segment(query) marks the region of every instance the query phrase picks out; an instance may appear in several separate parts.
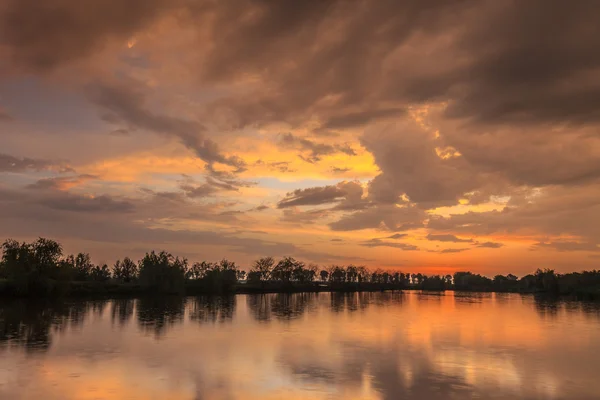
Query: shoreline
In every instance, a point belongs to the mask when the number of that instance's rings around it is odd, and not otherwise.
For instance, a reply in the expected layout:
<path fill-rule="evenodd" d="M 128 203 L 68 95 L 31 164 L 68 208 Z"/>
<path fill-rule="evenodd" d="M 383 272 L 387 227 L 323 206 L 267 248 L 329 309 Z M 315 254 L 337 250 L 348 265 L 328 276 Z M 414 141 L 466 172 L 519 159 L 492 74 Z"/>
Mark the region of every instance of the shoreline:
<path fill-rule="evenodd" d="M 187 284 L 182 292 L 156 292 L 135 283 L 95 282 L 71 282 L 62 286 L 56 284 L 51 293 L 17 293 L 10 281 L 2 280 L 0 284 L 0 299 L 58 299 L 63 300 L 85 298 L 113 298 L 175 295 L 180 296 L 212 296 L 244 294 L 283 294 L 306 293 L 360 293 L 396 291 L 400 292 L 419 291 L 427 293 L 443 293 L 447 291 L 471 293 L 509 293 L 527 295 L 535 295 L 580 301 L 600 301 L 600 291 L 594 290 L 586 291 L 582 290 L 566 293 L 557 293 L 535 290 L 483 290 L 475 288 L 471 289 L 460 288 L 428 289 L 411 286 L 403 286 L 395 284 L 366 283 L 298 283 L 265 282 L 261 284 L 238 283 L 228 290 L 206 290 L 205 286 Z"/>

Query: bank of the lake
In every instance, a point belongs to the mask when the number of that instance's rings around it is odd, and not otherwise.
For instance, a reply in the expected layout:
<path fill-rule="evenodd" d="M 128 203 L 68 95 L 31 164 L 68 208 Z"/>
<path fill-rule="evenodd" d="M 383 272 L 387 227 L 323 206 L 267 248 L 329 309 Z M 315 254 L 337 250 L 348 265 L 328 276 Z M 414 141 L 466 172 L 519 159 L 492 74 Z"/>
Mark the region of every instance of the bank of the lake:
<path fill-rule="evenodd" d="M 348 282 L 310 282 L 306 283 L 294 282 L 280 282 L 238 283 L 225 288 L 216 288 L 197 281 L 187 281 L 182 290 L 169 292 L 158 292 L 139 283 L 126 283 L 114 281 L 96 282 L 85 281 L 63 282 L 49 282 L 47 291 L 39 292 L 20 292 L 17 285 L 7 280 L 0 280 L 0 298 L 75 298 L 88 297 L 99 298 L 136 297 L 157 294 L 190 295 L 251 294 L 286 293 L 308 293 L 331 292 L 349 293 L 354 292 L 407 291 L 424 291 L 432 293 L 450 291 L 481 293 L 503 293 L 534 294 L 552 297 L 560 297 L 573 300 L 600 301 L 600 288 L 592 287 L 559 292 L 547 291 L 540 289 L 500 290 L 496 289 L 456 288 L 451 286 L 441 289 L 428 289 L 413 285 L 401 285 L 392 283 Z"/>

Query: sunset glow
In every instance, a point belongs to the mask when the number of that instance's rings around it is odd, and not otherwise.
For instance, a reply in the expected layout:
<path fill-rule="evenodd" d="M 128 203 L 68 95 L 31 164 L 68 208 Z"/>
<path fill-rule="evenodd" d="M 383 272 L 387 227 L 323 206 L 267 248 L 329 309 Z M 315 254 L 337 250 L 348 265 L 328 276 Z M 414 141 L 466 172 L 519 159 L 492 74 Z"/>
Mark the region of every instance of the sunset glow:
<path fill-rule="evenodd" d="M 66 252 L 89 252 L 95 262 L 110 264 L 126 255 L 137 259 L 147 251 L 163 249 L 194 261 L 228 258 L 246 270 L 259 256 L 292 257 L 321 265 L 352 264 L 417 273 L 449 274 L 463 269 L 490 276 L 511 273 L 521 276 L 542 267 L 562 272 L 597 268 L 600 256 L 600 145 L 598 104 L 600 62 L 595 3 L 573 3 L 566 14 L 556 2 L 433 1 L 429 2 L 287 2 L 164 0 L 132 1 L 88 0 L 85 7 L 69 1 L 6 0 L 0 10 L 0 237 L 26 241 L 45 236 L 62 242 Z M 106 388 L 119 384 L 117 376 L 107 375 Z M 505 335 L 520 336 L 519 329 Z"/>

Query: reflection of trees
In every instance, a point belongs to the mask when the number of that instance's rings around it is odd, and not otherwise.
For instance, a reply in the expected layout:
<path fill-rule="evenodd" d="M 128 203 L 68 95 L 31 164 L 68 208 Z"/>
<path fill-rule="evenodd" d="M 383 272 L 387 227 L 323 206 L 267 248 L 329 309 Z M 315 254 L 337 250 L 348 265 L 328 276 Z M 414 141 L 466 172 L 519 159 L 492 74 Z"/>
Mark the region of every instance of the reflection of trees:
<path fill-rule="evenodd" d="M 232 319 L 235 312 L 236 302 L 236 296 L 214 296 L 206 297 L 202 296 L 191 299 L 190 316 L 190 320 L 202 323 L 217 323 L 230 322 Z"/>
<path fill-rule="evenodd" d="M 293 320 L 318 307 L 324 307 L 335 313 L 362 311 L 373 305 L 380 307 L 403 302 L 403 294 L 399 292 L 331 292 L 329 293 L 287 293 L 269 294 L 247 295 L 246 300 L 251 315 L 258 321 L 270 321 L 273 317 L 280 320 Z"/>
<path fill-rule="evenodd" d="M 146 332 L 152 331 L 158 337 L 162 336 L 168 328 L 176 324 L 183 322 L 183 318 L 185 306 L 185 298 L 178 296 L 154 296 L 152 297 L 143 297 L 137 300 L 137 317 L 138 323 L 141 329 Z"/>
<path fill-rule="evenodd" d="M 329 294 L 330 298 L 330 310 L 337 313 L 346 311 L 350 312 L 366 310 L 369 306 L 373 305 L 379 307 L 387 306 L 398 303 L 402 303 L 403 295 L 401 292 L 353 292 L 349 293 L 333 292 Z"/>
<path fill-rule="evenodd" d="M 562 302 L 556 298 L 552 296 L 534 296 L 534 306 L 537 313 L 542 317 L 555 318 L 557 315 L 560 308 Z"/>
<path fill-rule="evenodd" d="M 291 294 L 279 293 L 274 295 L 272 303 L 272 311 L 276 318 L 283 320 L 291 320 L 300 317 L 314 305 L 316 300 L 316 293 L 295 293 Z"/>
<path fill-rule="evenodd" d="M 77 327 L 82 325 L 86 314 L 87 306 L 86 302 L 58 303 L 43 301 L 32 301 L 21 300 L 0 304 L 0 345 L 24 347 L 27 351 L 46 350 L 51 346 L 53 331 L 61 331 L 68 327 Z"/>
<path fill-rule="evenodd" d="M 263 322 L 270 321 L 272 317 L 281 320 L 292 320 L 301 316 L 310 309 L 316 307 L 317 303 L 318 294 L 314 293 L 279 293 L 275 294 L 247 295 L 247 304 L 251 314 L 257 320 Z"/>
<path fill-rule="evenodd" d="M 257 321 L 262 322 L 266 322 L 271 320 L 271 299 L 272 295 L 268 294 L 258 294 L 254 295 L 246 295 L 247 305 L 252 315 Z"/>
<path fill-rule="evenodd" d="M 130 320 L 133 315 L 134 309 L 134 299 L 116 299 L 112 301 L 111 314 L 111 320 L 113 324 L 118 321 L 119 325 L 122 326 L 126 324 Z"/>

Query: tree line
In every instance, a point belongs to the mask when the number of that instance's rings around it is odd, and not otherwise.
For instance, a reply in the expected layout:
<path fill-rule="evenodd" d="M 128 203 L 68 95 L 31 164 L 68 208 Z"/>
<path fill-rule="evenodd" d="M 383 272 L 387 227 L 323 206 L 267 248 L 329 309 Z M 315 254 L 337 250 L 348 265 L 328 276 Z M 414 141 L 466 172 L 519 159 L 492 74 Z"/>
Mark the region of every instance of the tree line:
<path fill-rule="evenodd" d="M 585 298 L 600 298 L 600 271 L 586 271 L 579 273 L 558 274 L 552 269 L 538 270 L 534 273 L 520 278 L 512 274 L 498 275 L 492 278 L 469 272 L 457 272 L 452 275 L 428 275 L 378 269 L 372 270 L 364 266 L 346 265 L 334 265 L 323 267 L 287 257 L 277 260 L 271 257 L 264 257 L 255 261 L 247 272 L 238 267 L 235 263 L 226 259 L 216 262 L 199 262 L 193 263 L 164 251 L 147 253 L 137 262 L 127 257 L 116 261 L 113 266 L 92 264 L 90 254 L 64 255 L 62 246 L 54 240 L 40 238 L 32 242 L 20 242 L 10 239 L 2 244 L 2 257 L 0 261 L 0 293 L 45 295 L 78 292 L 110 290 L 114 293 L 156 292 L 161 293 L 193 293 L 266 292 L 336 290 L 343 291 L 401 289 L 446 290 L 514 292 L 543 292 L 557 294 L 570 294 Z"/>

